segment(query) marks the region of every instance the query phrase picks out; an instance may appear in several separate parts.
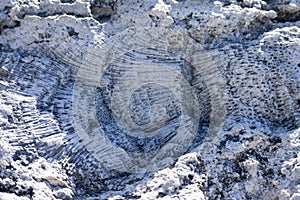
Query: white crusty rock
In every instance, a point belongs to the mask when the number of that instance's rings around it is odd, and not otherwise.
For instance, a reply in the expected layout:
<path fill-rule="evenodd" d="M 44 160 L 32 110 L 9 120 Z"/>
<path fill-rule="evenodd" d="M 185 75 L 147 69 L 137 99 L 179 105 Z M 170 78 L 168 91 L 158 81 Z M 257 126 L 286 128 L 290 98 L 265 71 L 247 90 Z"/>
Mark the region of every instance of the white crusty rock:
<path fill-rule="evenodd" d="M 300 195 L 300 37 L 300 6 L 298 0 L 278 0 L 274 1 L 248 0 L 239 1 L 233 0 L 211 1 L 175 0 L 1 0 L 0 11 L 0 199 L 35 199 L 190 199 L 299 199 Z"/>

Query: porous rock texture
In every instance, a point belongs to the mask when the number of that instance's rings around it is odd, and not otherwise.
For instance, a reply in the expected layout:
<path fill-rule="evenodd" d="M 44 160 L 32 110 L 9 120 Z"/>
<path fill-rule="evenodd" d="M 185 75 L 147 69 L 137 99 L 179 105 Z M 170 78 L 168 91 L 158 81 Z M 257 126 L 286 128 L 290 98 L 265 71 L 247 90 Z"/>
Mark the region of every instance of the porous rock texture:
<path fill-rule="evenodd" d="M 69 199 L 273 199 L 300 199 L 300 6 L 299 0 L 226 0 L 220 1 L 168 0 L 1 0 L 0 5 L 0 155 L 0 199 L 26 200 Z"/>

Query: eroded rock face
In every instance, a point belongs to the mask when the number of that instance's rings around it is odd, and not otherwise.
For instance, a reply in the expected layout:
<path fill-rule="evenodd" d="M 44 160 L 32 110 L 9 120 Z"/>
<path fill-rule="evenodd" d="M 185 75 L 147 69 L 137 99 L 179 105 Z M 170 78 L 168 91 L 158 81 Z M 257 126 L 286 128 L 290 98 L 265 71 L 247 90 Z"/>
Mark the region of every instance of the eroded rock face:
<path fill-rule="evenodd" d="M 0 131 L 0 199 L 214 199 L 298 199 L 300 195 L 299 177 L 300 97 L 300 42 L 299 13 L 300 6 L 298 1 L 205 1 L 117 1 L 82 1 L 58 1 L 6 0 L 0 2 L 0 45 L 1 49 L 0 64 Z"/>

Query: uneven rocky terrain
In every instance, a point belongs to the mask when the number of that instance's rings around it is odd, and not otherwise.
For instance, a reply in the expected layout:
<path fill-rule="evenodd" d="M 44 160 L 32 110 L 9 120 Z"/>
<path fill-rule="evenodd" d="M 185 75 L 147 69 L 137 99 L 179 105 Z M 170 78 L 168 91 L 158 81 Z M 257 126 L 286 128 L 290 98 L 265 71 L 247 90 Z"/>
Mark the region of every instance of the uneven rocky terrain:
<path fill-rule="evenodd" d="M 190 200 L 211 199 L 300 199 L 300 4 L 299 0 L 224 0 L 220 1 L 202 0 L 0 0 L 0 200 L 101 199 L 186 199 Z"/>

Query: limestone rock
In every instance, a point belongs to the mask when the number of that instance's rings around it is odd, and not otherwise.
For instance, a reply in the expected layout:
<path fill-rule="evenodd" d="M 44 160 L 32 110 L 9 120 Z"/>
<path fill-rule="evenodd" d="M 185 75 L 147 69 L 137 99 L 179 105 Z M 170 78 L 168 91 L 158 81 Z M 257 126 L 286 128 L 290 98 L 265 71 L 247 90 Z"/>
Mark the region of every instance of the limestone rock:
<path fill-rule="evenodd" d="M 298 199 L 300 194 L 299 178 L 300 170 L 300 29 L 299 14 L 300 6 L 297 0 L 273 1 L 251 0 L 196 1 L 190 0 L 117 0 L 1 0 L 0 8 L 0 199 L 203 199 Z"/>

